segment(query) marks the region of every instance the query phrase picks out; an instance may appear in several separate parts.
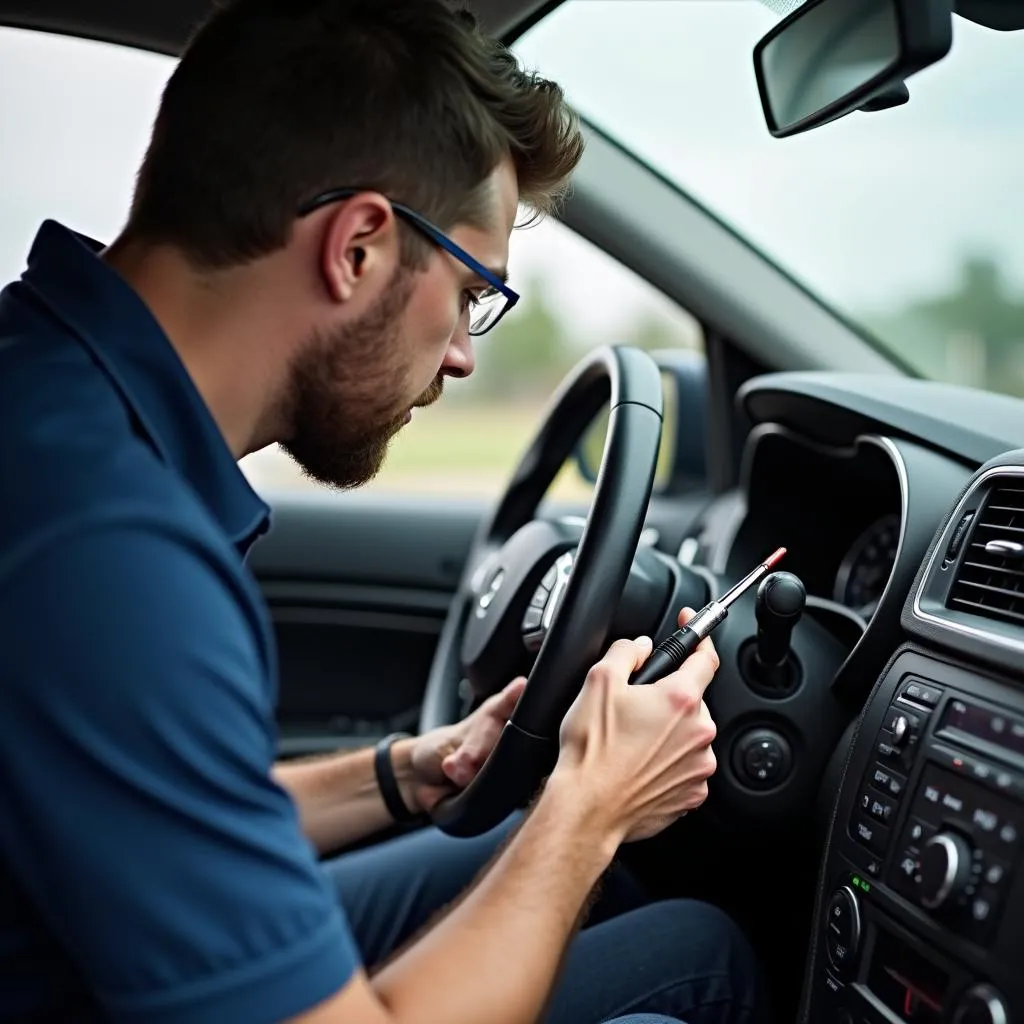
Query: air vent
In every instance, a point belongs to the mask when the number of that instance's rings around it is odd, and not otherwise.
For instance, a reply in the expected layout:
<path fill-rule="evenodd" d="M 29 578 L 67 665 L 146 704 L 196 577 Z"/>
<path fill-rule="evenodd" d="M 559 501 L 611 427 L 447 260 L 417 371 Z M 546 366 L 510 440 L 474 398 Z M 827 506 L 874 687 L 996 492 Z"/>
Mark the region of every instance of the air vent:
<path fill-rule="evenodd" d="M 1024 625 L 1024 479 L 994 486 L 978 515 L 949 596 L 947 607 L 985 617 Z"/>

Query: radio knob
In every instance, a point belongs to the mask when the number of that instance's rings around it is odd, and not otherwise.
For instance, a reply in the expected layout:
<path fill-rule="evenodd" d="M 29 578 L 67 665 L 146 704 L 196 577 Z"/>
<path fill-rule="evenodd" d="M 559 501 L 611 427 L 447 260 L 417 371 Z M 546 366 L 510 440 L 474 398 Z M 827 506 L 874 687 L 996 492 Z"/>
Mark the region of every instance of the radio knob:
<path fill-rule="evenodd" d="M 891 728 L 893 746 L 902 749 L 906 744 L 910 736 L 911 729 L 909 720 L 905 714 L 898 714 L 892 721 Z"/>
<path fill-rule="evenodd" d="M 1009 1024 L 1009 1015 L 1002 997 L 990 984 L 979 984 L 971 988 L 960 1000 L 952 1018 L 952 1024 Z"/>
<path fill-rule="evenodd" d="M 971 879 L 972 853 L 971 844 L 954 832 L 940 832 L 927 841 L 921 854 L 919 873 L 921 879 L 918 890 L 918 897 L 921 904 L 928 909 L 937 909 L 948 904 L 955 904 L 962 898 Z"/>

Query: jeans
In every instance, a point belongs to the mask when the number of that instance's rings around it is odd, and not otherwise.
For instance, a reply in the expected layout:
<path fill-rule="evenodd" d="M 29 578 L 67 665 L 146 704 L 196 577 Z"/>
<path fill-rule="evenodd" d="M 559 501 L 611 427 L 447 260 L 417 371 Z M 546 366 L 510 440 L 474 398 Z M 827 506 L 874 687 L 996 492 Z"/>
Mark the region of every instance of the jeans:
<path fill-rule="evenodd" d="M 600 896 L 570 946 L 542 1021 L 546 1024 L 666 1024 L 761 1024 L 768 1020 L 759 970 L 753 952 L 734 923 L 717 908 L 692 900 L 649 902 L 637 880 L 617 865 L 604 876 Z M 441 909 L 470 884 L 520 818 L 514 816 L 487 835 L 457 840 L 432 827 L 343 855 L 324 863 L 366 964 L 372 968 L 413 935 Z"/>

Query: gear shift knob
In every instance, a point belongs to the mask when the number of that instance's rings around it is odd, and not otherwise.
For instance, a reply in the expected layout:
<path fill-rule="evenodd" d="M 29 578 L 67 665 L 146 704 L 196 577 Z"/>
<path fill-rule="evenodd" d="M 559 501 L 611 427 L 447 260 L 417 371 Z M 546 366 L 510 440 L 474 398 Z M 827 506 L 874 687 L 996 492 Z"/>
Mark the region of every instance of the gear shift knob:
<path fill-rule="evenodd" d="M 755 613 L 758 626 L 756 638 L 757 661 L 765 668 L 772 669 L 781 666 L 786 660 L 789 653 L 792 630 L 802 615 L 806 601 L 806 590 L 800 578 L 789 572 L 777 571 L 766 576 L 759 586 L 756 596 Z"/>

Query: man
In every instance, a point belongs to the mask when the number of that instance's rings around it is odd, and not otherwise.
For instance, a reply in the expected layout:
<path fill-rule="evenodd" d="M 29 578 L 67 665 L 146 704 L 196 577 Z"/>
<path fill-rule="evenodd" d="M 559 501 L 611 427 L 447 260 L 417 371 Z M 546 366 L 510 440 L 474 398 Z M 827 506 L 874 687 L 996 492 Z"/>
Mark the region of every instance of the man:
<path fill-rule="evenodd" d="M 370 479 L 412 408 L 440 397 L 443 379 L 473 372 L 471 338 L 507 309 L 506 252 L 519 201 L 545 212 L 561 192 L 582 151 L 577 126 L 555 84 L 525 74 L 505 50 L 437 0 L 236 0 L 200 28 L 166 89 L 125 229 L 107 249 L 51 221 L 40 227 L 23 276 L 0 297 L 0 421 L 4 491 L 0 525 L 0 1020 L 74 1021 L 503 1024 L 602 1020 L 638 1009 L 687 1014 L 690 1024 L 754 1021 L 759 1010 L 750 952 L 721 914 L 697 904 L 643 905 L 612 876 L 609 896 L 572 940 L 589 898 L 622 842 L 651 835 L 705 800 L 714 728 L 701 697 L 718 664 L 708 641 L 681 671 L 653 687 L 628 689 L 624 681 L 650 650 L 649 640 L 619 641 L 594 669 L 562 726 L 559 762 L 528 816 L 484 838 L 459 842 L 429 830 L 322 865 L 316 859 L 466 785 L 485 758 L 524 684 L 517 680 L 464 723 L 384 750 L 295 765 L 273 765 L 275 664 L 268 617 L 242 559 L 269 519 L 238 469 L 236 459 L 279 440 L 315 478 L 347 488 Z"/>

